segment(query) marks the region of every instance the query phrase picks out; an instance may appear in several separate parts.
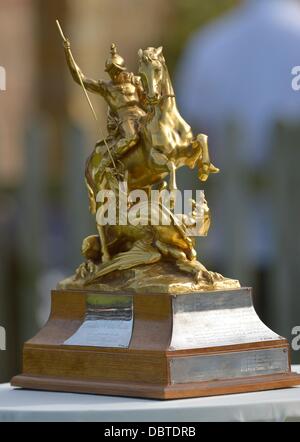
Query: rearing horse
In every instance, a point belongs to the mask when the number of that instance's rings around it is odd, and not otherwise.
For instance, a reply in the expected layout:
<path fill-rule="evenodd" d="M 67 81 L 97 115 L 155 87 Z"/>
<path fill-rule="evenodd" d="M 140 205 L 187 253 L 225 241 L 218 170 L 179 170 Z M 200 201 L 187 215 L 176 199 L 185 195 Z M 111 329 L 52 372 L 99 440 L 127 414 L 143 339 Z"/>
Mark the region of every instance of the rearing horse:
<path fill-rule="evenodd" d="M 154 166 L 166 166 L 170 173 L 170 190 L 176 190 L 176 169 L 180 166 L 179 159 L 182 158 L 181 152 L 184 153 L 184 164 L 187 158 L 187 151 L 193 140 L 193 135 L 190 127 L 183 119 L 180 115 L 177 108 L 174 92 L 166 64 L 162 52 L 162 47 L 157 49 L 153 48 L 149 48 L 145 50 L 139 50 L 139 72 L 146 95 L 146 99 L 150 109 L 149 116 L 146 123 L 142 129 L 142 137 L 147 144 L 152 146 L 149 154 Z M 197 150 L 193 156 L 196 160 L 201 153 Z"/>
<path fill-rule="evenodd" d="M 194 138 L 190 127 L 179 114 L 173 89 L 167 67 L 162 52 L 162 48 L 150 48 L 139 51 L 139 71 L 144 87 L 148 109 L 147 116 L 141 121 L 140 138 L 138 143 L 122 156 L 121 161 L 128 175 L 128 190 L 141 189 L 157 184 L 170 174 L 170 190 L 176 189 L 175 171 L 180 167 L 187 166 L 193 169 L 197 164 L 200 180 L 205 181 L 210 173 L 216 173 L 220 171 L 210 163 L 207 141 L 207 136 L 202 134 Z M 101 177 L 99 173 L 101 168 L 101 155 L 99 151 L 103 154 L 106 148 L 102 141 L 87 162 L 87 180 L 96 196 L 101 187 Z"/>
<path fill-rule="evenodd" d="M 197 164 L 199 171 L 199 178 L 205 181 L 210 173 L 215 173 L 219 171 L 210 163 L 207 144 L 207 137 L 203 134 L 194 138 L 190 127 L 180 115 L 176 105 L 176 101 L 168 70 L 162 52 L 162 48 L 150 48 L 139 51 L 139 72 L 144 88 L 148 110 L 147 116 L 141 122 L 139 142 L 128 151 L 121 159 L 126 175 L 127 184 L 129 192 L 135 189 L 150 189 L 152 185 L 160 183 L 164 178 L 170 174 L 170 190 L 176 190 L 176 169 L 183 166 L 194 168 Z M 88 160 L 86 171 L 86 179 L 90 195 L 91 204 L 95 212 L 99 206 L 96 202 L 96 197 L 99 191 L 110 184 L 101 169 L 101 143 Z M 105 229 L 98 225 L 98 229 L 102 244 L 102 251 L 107 247 Z M 187 237 L 183 240 L 188 242 L 190 248 L 190 241 Z M 102 144 L 102 153 L 106 147 Z"/>
<path fill-rule="evenodd" d="M 146 123 L 142 129 L 142 136 L 145 142 L 153 146 L 149 153 L 153 163 L 152 167 L 162 165 L 167 166 L 170 173 L 170 190 L 177 189 L 175 172 L 177 168 L 184 166 L 188 166 L 193 169 L 197 163 L 199 170 L 199 178 L 205 182 L 210 172 L 215 173 L 220 171 L 210 163 L 207 142 L 207 137 L 202 134 L 194 138 L 190 127 L 181 116 L 176 105 L 176 100 L 169 73 L 162 52 L 162 47 L 157 49 L 153 48 L 149 48 L 145 50 L 139 50 L 139 72 L 147 97 L 146 99 L 151 109 Z"/>

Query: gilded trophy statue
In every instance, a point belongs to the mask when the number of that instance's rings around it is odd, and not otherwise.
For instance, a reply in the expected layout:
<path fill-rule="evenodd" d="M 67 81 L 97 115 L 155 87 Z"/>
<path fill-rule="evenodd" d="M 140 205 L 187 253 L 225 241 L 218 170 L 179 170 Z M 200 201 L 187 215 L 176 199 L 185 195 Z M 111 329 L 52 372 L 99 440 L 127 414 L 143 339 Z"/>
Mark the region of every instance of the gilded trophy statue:
<path fill-rule="evenodd" d="M 203 219 L 194 238 L 189 235 L 197 201 L 192 201 L 187 225 L 184 214 L 180 214 L 182 223 L 178 222 L 179 217 L 173 213 L 177 191 L 176 170 L 181 167 L 197 168 L 200 181 L 206 181 L 209 175 L 220 171 L 210 161 L 207 138 L 204 134 L 194 136 L 190 127 L 180 114 L 176 104 L 176 98 L 164 56 L 162 47 L 142 49 L 138 52 L 138 75 L 127 71 L 125 61 L 119 53 L 115 44 L 111 44 L 110 53 L 105 63 L 105 72 L 109 75 L 109 80 L 95 80 L 87 77 L 76 63 L 72 54 L 70 40 L 64 39 L 64 46 L 67 63 L 73 78 L 85 91 L 100 95 L 108 105 L 107 120 L 106 124 L 108 135 L 97 143 L 87 162 L 85 177 L 88 190 L 91 212 L 96 215 L 103 211 L 103 201 L 97 200 L 98 193 L 108 189 L 115 192 L 117 209 L 121 210 L 119 202 L 121 197 L 120 182 L 129 194 L 138 189 L 149 195 L 153 189 L 163 191 L 168 189 L 172 196 L 169 208 L 161 201 L 156 209 L 158 218 L 162 218 L 164 212 L 168 211 L 171 221 L 168 225 L 158 224 L 152 226 L 150 216 L 146 224 L 145 216 L 139 225 L 124 225 L 118 221 L 113 225 L 103 225 L 96 216 L 97 234 L 83 240 L 82 251 L 85 261 L 77 270 L 75 275 L 59 284 L 60 288 L 94 287 L 100 289 L 130 289 L 154 286 L 162 292 L 193 290 L 239 287 L 239 282 L 208 270 L 198 261 L 195 246 L 195 236 L 207 236 L 210 224 L 210 212 L 205 198 L 202 202 Z"/>

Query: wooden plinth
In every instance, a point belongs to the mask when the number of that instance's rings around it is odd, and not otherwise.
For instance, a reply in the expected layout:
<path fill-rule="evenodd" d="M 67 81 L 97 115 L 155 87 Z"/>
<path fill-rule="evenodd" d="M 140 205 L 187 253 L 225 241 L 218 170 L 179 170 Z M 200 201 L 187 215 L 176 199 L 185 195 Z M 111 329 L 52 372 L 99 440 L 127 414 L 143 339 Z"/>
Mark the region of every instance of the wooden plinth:
<path fill-rule="evenodd" d="M 87 321 L 87 299 L 98 294 L 85 291 L 53 291 L 52 296 L 52 311 L 48 322 L 38 334 L 24 345 L 23 360 L 23 374 L 12 379 L 12 385 L 29 389 L 152 398 L 155 399 L 170 399 L 217 395 L 283 388 L 300 384 L 300 376 L 290 372 L 288 341 L 282 338 L 218 346 L 204 346 L 194 349 L 191 341 L 191 348 L 181 348 L 174 337 L 179 321 L 175 311 L 179 307 L 175 304 L 176 296 L 164 294 L 129 295 L 132 299 L 132 329 L 128 345 L 124 348 L 66 344 Z M 248 288 L 235 291 L 231 290 L 228 294 L 231 304 L 235 298 L 239 304 L 244 296 L 246 304 L 252 295 Z M 183 295 L 178 295 L 179 301 L 184 300 Z M 215 299 L 220 303 L 218 292 Z M 182 325 L 183 334 L 187 325 Z M 229 363 L 231 369 L 225 372 Z M 226 292 L 223 297 L 226 303 Z M 124 295 L 118 294 L 119 299 Z"/>
<path fill-rule="evenodd" d="M 103 382 L 91 381 L 80 379 L 55 378 L 39 376 L 21 375 L 15 377 L 12 382 L 12 386 L 21 387 L 31 390 L 42 390 L 60 392 L 93 394 L 115 396 L 119 396 L 167 400 L 198 397 L 202 397 L 260 391 L 287 388 L 293 386 L 300 385 L 300 375 L 293 373 L 281 375 L 273 375 L 252 377 L 240 379 L 224 380 L 217 380 L 209 382 L 199 382 L 184 384 L 164 386 L 155 384 L 151 385 L 141 383 Z"/>

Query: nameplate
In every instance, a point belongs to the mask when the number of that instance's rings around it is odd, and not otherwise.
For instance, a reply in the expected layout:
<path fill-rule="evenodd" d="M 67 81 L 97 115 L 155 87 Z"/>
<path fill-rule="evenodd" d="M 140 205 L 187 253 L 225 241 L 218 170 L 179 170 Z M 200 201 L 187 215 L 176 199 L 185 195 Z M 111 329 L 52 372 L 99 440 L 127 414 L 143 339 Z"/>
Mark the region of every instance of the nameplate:
<path fill-rule="evenodd" d="M 120 296 L 90 295 L 87 300 L 87 312 L 84 322 L 74 335 L 64 342 L 64 345 L 101 347 L 122 348 L 128 348 L 131 340 L 133 325 L 133 301 L 131 296 Z"/>
<path fill-rule="evenodd" d="M 254 309 L 252 302 L 251 291 L 247 289 L 230 291 L 198 293 L 173 297 L 173 329 L 171 343 L 171 350 L 200 348 L 251 343 L 257 342 L 278 340 L 283 339 L 267 327 L 259 318 Z"/>

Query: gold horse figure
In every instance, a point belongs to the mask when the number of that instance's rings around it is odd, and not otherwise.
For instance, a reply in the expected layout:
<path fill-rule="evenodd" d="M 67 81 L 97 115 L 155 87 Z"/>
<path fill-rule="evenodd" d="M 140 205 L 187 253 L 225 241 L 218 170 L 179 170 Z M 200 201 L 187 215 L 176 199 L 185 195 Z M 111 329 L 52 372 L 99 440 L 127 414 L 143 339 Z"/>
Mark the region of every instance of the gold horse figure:
<path fill-rule="evenodd" d="M 130 189 L 141 189 L 158 183 L 170 173 L 170 190 L 177 190 L 175 173 L 178 168 L 185 166 L 192 168 L 198 166 L 200 180 L 205 182 L 210 173 L 219 173 L 218 169 L 211 164 L 208 151 L 207 136 L 202 134 L 194 138 L 191 128 L 181 116 L 177 108 L 174 92 L 161 47 L 157 49 L 149 48 L 144 51 L 139 50 L 139 74 L 142 80 L 148 106 L 146 117 L 140 118 L 140 141 L 123 152 L 120 159 L 124 168 L 128 173 L 128 185 Z M 104 141 L 98 145 L 89 160 L 88 169 L 92 167 L 94 175 L 100 171 L 102 155 L 107 151 Z M 112 142 L 117 143 L 116 138 Z"/>

